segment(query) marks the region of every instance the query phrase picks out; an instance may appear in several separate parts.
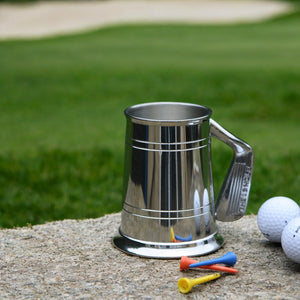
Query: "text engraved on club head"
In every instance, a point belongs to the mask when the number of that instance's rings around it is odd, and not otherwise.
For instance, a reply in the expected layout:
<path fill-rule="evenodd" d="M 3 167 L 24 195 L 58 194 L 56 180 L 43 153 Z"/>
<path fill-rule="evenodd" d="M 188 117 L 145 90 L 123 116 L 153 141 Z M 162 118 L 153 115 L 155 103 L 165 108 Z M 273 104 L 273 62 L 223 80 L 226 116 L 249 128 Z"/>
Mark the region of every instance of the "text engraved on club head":
<path fill-rule="evenodd" d="M 244 175 L 243 176 L 241 192 L 240 197 L 239 207 L 239 211 L 240 213 L 244 213 L 247 207 L 248 193 L 249 195 L 250 186 L 251 174 L 252 170 L 250 166 L 246 166 L 245 169 Z"/>

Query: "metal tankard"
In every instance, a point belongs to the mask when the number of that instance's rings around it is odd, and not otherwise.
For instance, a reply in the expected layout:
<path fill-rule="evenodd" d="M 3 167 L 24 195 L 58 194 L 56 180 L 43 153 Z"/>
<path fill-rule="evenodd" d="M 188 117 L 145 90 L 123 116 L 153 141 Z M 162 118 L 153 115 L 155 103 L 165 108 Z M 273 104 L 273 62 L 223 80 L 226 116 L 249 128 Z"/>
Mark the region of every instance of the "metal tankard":
<path fill-rule="evenodd" d="M 213 252 L 220 248 L 225 241 L 218 232 L 216 221 L 235 221 L 242 217 L 246 211 L 251 182 L 253 166 L 253 152 L 250 146 L 227 131 L 210 118 L 212 112 L 209 108 L 194 104 L 174 102 L 157 102 L 137 105 L 127 108 L 125 112 L 127 123 L 125 142 L 125 156 L 123 196 L 123 207 L 121 217 L 120 235 L 113 238 L 113 244 L 118 248 L 126 253 L 143 257 L 162 258 L 177 258 L 183 256 L 197 256 Z M 215 137 L 230 146 L 235 153 L 217 200 L 215 204 L 214 198 L 211 161 L 211 136 Z"/>

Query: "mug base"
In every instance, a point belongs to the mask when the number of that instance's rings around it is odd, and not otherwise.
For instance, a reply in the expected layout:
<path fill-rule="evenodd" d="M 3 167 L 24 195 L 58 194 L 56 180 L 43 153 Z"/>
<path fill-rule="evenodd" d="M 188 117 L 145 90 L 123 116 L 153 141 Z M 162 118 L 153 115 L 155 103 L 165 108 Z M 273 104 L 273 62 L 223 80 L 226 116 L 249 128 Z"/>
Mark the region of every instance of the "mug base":
<path fill-rule="evenodd" d="M 180 258 L 183 256 L 199 256 L 208 254 L 216 251 L 224 245 L 224 241 L 223 237 L 216 232 L 213 234 L 202 239 L 187 242 L 171 243 L 151 243 L 142 241 L 134 240 L 124 235 L 120 232 L 120 234 L 116 236 L 112 239 L 113 246 L 127 254 L 141 257 L 163 259 L 171 259 Z"/>

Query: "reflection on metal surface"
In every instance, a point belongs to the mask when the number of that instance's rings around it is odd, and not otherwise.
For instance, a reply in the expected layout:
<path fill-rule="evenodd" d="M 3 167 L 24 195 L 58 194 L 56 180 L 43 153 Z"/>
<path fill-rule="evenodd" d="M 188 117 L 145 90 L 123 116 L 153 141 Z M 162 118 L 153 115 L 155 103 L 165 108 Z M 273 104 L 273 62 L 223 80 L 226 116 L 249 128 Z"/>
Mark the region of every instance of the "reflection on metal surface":
<path fill-rule="evenodd" d="M 132 255 L 136 255 L 141 257 L 156 258 L 171 259 L 175 258 L 179 258 L 185 255 L 190 256 L 197 256 L 206 254 L 211 253 L 219 249 L 224 243 L 224 239 L 216 233 L 203 239 L 198 240 L 194 241 L 177 243 L 146 243 L 142 241 L 138 241 L 130 239 L 126 237 L 121 234 L 113 238 L 113 245 L 122 251 L 128 254 Z"/>
<path fill-rule="evenodd" d="M 174 230 L 172 226 L 170 229 L 170 241 L 173 242 L 181 242 L 192 241 L 192 234 L 188 234 L 190 235 L 187 237 L 182 237 L 174 233 Z"/>
<path fill-rule="evenodd" d="M 248 145 L 228 133 L 210 118 L 211 110 L 202 106 L 184 103 L 170 102 L 161 102 L 138 105 L 125 110 L 127 121 L 125 144 L 125 158 L 123 200 L 122 219 L 120 229 L 121 237 L 115 239 L 114 244 L 123 251 L 137 255 L 144 256 L 156 249 L 154 257 L 172 257 L 179 252 L 189 256 L 186 252 L 191 252 L 195 255 L 203 254 L 217 250 L 222 243 L 217 242 L 215 238 L 217 230 L 216 223 L 216 215 L 221 220 L 235 220 L 242 216 L 246 209 L 252 169 L 252 152 Z M 224 184 L 225 188 L 221 192 L 222 196 L 215 212 L 210 152 L 211 129 L 212 134 L 232 147 L 235 152 L 235 159 L 229 175 Z M 181 243 L 170 243 L 170 232 L 171 228 L 175 239 Z M 233 195 L 232 200 L 228 198 L 228 194 Z"/>

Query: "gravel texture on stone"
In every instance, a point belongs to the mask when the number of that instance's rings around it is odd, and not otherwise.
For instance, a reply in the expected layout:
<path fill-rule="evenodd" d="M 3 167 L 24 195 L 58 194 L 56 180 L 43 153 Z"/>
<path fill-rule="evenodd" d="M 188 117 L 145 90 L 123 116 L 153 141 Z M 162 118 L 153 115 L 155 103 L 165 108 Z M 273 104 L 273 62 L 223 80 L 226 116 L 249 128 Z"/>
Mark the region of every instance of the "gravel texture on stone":
<path fill-rule="evenodd" d="M 229 251 L 234 251 L 239 259 L 235 266 L 240 272 L 236 275 L 224 274 L 215 281 L 200 285 L 194 287 L 190 293 L 185 295 L 180 293 L 177 287 L 177 280 L 182 277 L 194 278 L 215 272 L 201 269 L 184 271 L 179 271 L 179 259 L 167 260 L 149 259 L 126 255 L 112 246 L 111 239 L 117 232 L 121 217 L 119 213 L 97 219 L 79 220 L 68 220 L 21 228 L 0 230 L 0 299 L 160 299 L 300 299 L 300 264 L 293 263 L 285 255 L 280 245 L 269 242 L 264 238 L 257 227 L 256 216 L 246 216 L 238 221 L 230 223 L 218 223 L 221 232 L 227 243 L 218 251 L 209 255 L 194 259 L 202 260 L 218 257 Z"/>

